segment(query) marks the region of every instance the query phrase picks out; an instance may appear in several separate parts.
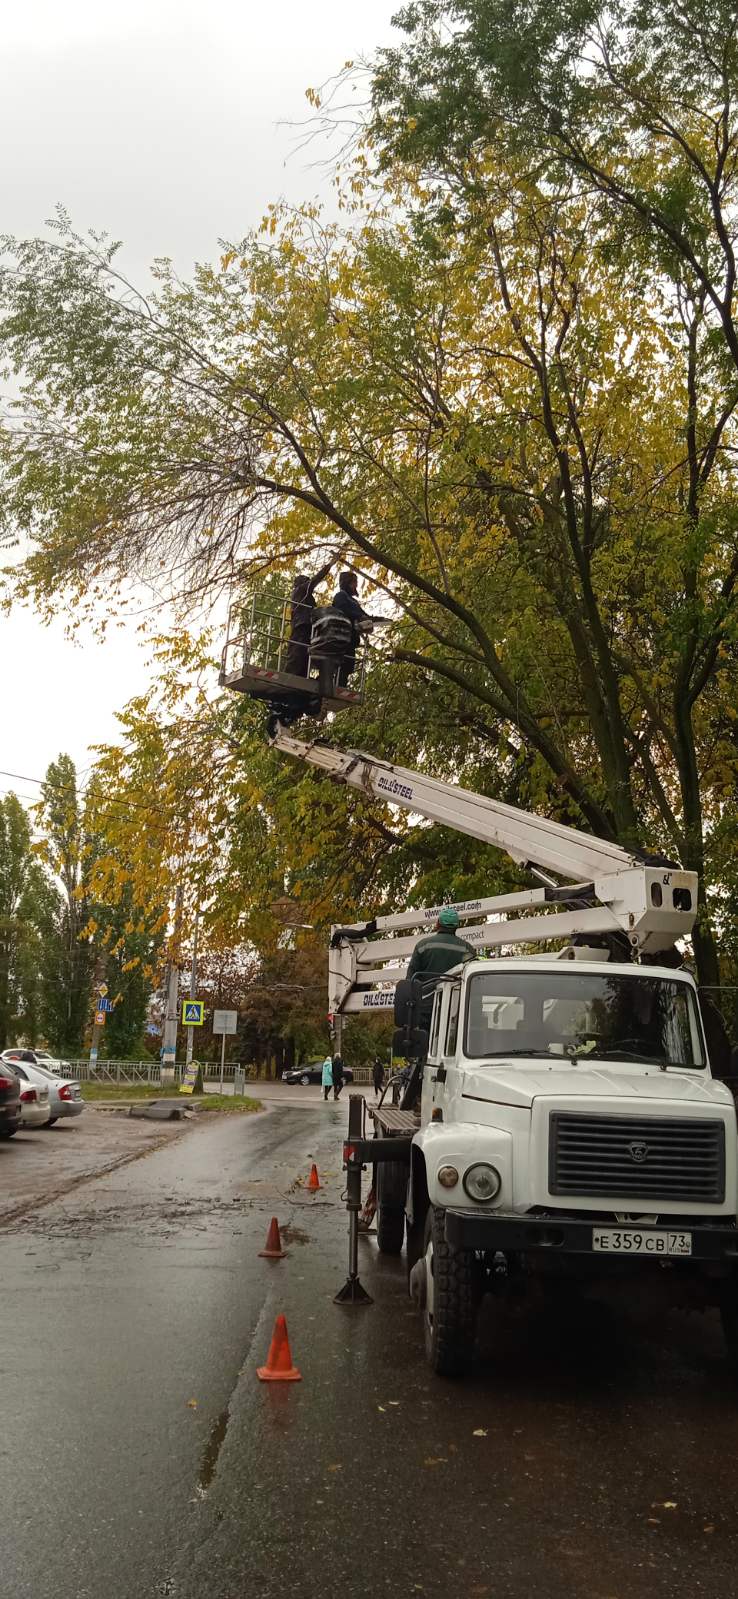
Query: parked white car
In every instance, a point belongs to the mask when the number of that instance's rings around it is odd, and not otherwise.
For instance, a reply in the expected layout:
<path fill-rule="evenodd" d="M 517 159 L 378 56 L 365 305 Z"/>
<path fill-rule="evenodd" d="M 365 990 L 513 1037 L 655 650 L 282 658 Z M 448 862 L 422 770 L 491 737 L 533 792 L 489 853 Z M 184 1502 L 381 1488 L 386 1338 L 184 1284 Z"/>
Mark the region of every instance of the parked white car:
<path fill-rule="evenodd" d="M 34 1061 L 30 1061 L 27 1057 L 38 1052 L 17 1049 L 4 1052 L 0 1058 L 10 1064 L 23 1085 L 33 1086 L 44 1092 L 49 1108 L 48 1125 L 52 1126 L 60 1118 L 76 1117 L 82 1113 L 84 1106 L 79 1083 L 73 1079 L 58 1076 L 52 1071 Z"/>
<path fill-rule="evenodd" d="M 36 1048 L 32 1052 L 35 1057 L 35 1062 L 54 1074 L 65 1076 L 67 1080 L 71 1080 L 72 1068 L 72 1062 L 54 1056 L 47 1050 Z"/>
<path fill-rule="evenodd" d="M 21 1117 L 21 1130 L 48 1126 L 51 1119 L 50 1099 L 48 1083 L 33 1083 L 29 1081 L 17 1063 L 13 1063 L 13 1068 L 20 1081 Z"/>
<path fill-rule="evenodd" d="M 33 1074 L 31 1081 L 42 1080 L 48 1085 L 51 1110 L 50 1127 L 59 1118 L 71 1118 L 79 1116 L 86 1107 L 79 1082 L 75 1079 L 58 1075 L 53 1071 L 42 1066 L 28 1067 L 24 1065 L 26 1071 Z M 63 1063 L 59 1062 L 60 1071 Z"/>
<path fill-rule="evenodd" d="M 67 1080 L 72 1080 L 72 1066 L 70 1062 L 54 1056 L 47 1050 L 19 1045 L 6 1049 L 0 1058 L 15 1063 L 19 1062 L 34 1065 L 39 1065 L 57 1075 L 65 1076 Z"/>

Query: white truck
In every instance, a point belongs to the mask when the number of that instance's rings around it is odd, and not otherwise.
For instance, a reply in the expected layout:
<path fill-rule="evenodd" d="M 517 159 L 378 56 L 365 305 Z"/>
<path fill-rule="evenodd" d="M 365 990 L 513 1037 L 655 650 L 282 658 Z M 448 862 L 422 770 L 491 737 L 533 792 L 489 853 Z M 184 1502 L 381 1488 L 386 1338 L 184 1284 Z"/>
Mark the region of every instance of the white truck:
<path fill-rule="evenodd" d="M 697 908 L 695 875 L 357 751 L 344 753 L 319 740 L 302 743 L 279 728 L 275 747 L 374 797 L 496 844 L 540 879 L 542 887 L 457 905 L 465 936 L 483 955 L 443 974 L 437 984 L 428 1039 L 421 1034 L 404 968 L 420 932 L 433 922 L 440 907 L 415 908 L 332 933 L 329 1004 L 339 1035 L 342 1016 L 394 1004 L 402 1034 L 423 1062 L 402 1106 L 367 1107 L 354 1097 L 345 1151 L 351 1225 L 350 1277 L 338 1300 L 368 1300 L 358 1278 L 357 1230 L 362 1168 L 372 1164 L 376 1173 L 379 1248 L 398 1254 L 406 1240 L 410 1292 L 422 1314 L 427 1358 L 436 1373 L 458 1376 L 471 1360 L 481 1296 L 516 1294 L 531 1284 L 555 1291 L 649 1283 L 671 1304 L 720 1310 L 731 1360 L 738 1363 L 738 1194 L 736 1113 L 729 1087 L 712 1078 L 696 983 L 673 959 L 674 942 L 691 931 Z M 511 946 L 558 945 L 552 954 L 510 955 Z"/>

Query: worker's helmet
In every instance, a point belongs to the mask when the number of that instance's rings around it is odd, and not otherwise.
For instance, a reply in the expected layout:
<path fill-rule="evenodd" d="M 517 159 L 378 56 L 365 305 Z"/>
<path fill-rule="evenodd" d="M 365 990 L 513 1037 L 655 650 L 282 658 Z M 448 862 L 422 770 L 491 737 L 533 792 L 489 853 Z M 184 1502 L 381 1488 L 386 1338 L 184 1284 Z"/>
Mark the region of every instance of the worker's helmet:
<path fill-rule="evenodd" d="M 343 590 L 349 590 L 357 585 L 357 578 L 355 573 L 351 571 L 343 571 L 339 577 L 339 588 Z"/>
<path fill-rule="evenodd" d="M 460 918 L 457 912 L 453 907 L 447 906 L 442 909 L 439 914 L 438 921 L 439 926 L 448 930 L 454 930 L 458 928 L 460 924 Z"/>

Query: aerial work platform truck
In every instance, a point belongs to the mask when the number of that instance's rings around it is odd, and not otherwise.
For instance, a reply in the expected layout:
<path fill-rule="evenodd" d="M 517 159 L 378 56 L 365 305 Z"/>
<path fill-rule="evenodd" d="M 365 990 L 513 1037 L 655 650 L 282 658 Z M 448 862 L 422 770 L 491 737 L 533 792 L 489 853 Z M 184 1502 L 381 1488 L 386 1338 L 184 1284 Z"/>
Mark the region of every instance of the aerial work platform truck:
<path fill-rule="evenodd" d="M 375 1170 L 380 1250 L 407 1255 L 409 1291 L 421 1317 L 427 1358 L 436 1373 L 458 1377 L 472 1360 L 479 1307 L 485 1295 L 498 1304 L 533 1289 L 554 1295 L 658 1293 L 665 1307 L 719 1308 L 731 1362 L 738 1368 L 738 1189 L 736 1112 L 731 1090 L 712 1075 L 697 986 L 675 949 L 690 934 L 697 912 L 697 879 L 681 868 L 359 751 L 340 751 L 324 740 L 300 741 L 280 724 L 272 741 L 275 750 L 367 795 L 500 848 L 539 886 L 455 905 L 466 938 L 477 955 L 436 980 L 429 1029 L 420 1026 L 429 996 L 404 976 L 415 942 L 433 925 L 440 907 L 412 907 L 332 931 L 329 965 L 329 1005 L 339 1037 L 345 1015 L 393 1009 L 396 1049 L 415 1063 L 401 1103 L 370 1107 L 353 1095 L 344 1153 L 350 1221 L 350 1265 L 342 1302 L 369 1302 L 357 1271 L 362 1169 Z"/>

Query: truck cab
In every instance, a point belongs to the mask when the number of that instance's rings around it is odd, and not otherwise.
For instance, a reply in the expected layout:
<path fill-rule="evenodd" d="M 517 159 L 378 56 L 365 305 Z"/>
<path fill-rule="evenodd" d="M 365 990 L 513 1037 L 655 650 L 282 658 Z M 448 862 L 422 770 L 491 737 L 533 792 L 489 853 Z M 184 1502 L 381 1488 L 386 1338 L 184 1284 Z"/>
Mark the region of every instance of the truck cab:
<path fill-rule="evenodd" d="M 525 1289 L 534 1279 L 568 1281 L 573 1291 L 628 1274 L 656 1273 L 667 1300 L 693 1306 L 720 1305 L 732 1356 L 736 1355 L 735 1269 L 738 1256 L 735 1105 L 729 1089 L 711 1076 L 696 987 L 689 973 L 653 966 L 571 958 L 507 957 L 472 961 L 444 975 L 436 990 L 422 1085 L 419 1129 L 413 1138 L 407 1219 L 411 1293 L 423 1312 L 427 1352 L 434 1369 L 450 1375 L 464 1369 L 473 1345 L 477 1309 L 483 1293 Z"/>

